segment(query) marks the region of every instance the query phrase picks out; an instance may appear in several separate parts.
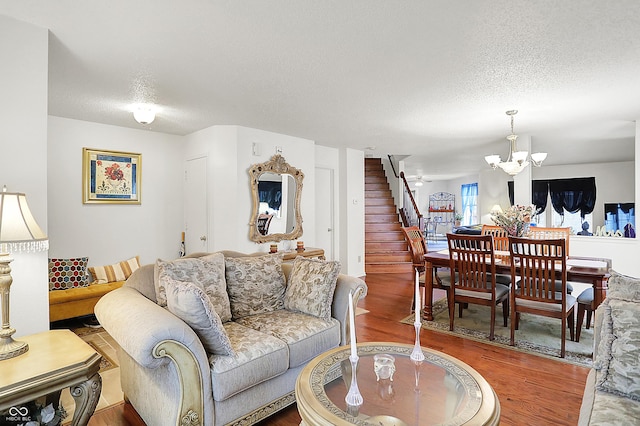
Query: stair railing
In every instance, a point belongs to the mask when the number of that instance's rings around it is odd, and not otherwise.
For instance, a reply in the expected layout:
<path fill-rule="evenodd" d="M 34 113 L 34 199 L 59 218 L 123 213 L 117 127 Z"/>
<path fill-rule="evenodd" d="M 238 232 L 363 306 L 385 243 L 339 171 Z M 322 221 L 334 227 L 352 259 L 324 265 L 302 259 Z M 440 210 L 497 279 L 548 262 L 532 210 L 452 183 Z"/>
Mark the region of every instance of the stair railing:
<path fill-rule="evenodd" d="M 404 174 L 404 172 L 400 172 L 400 178 L 402 182 L 402 187 L 403 205 L 399 210 L 401 219 L 404 227 L 417 226 L 420 230 L 424 230 L 424 218 L 419 210 Z"/>

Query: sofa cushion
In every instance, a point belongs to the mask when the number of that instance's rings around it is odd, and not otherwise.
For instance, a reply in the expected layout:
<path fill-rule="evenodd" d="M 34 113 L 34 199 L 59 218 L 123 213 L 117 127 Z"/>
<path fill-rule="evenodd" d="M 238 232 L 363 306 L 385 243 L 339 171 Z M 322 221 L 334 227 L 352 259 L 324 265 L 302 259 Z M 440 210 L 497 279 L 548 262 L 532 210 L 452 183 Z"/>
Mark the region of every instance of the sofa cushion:
<path fill-rule="evenodd" d="M 624 426 L 636 424 L 640 418 L 640 404 L 636 401 L 622 396 L 607 392 L 595 392 L 593 405 L 589 417 L 589 424 L 594 425 L 602 425 L 613 426 L 615 425 Z M 581 411 L 581 421 L 583 416 Z"/>
<path fill-rule="evenodd" d="M 597 371 L 596 388 L 599 390 L 609 392 L 640 401 L 640 369 L 638 369 L 638 352 L 640 352 L 640 303 L 607 297 L 601 305 L 603 309 L 603 320 L 600 335 L 600 342 L 597 349 L 594 363 L 594 367 Z"/>
<path fill-rule="evenodd" d="M 298 256 L 294 261 L 291 273 L 289 277 L 284 299 L 284 307 L 289 310 L 305 313 L 324 319 L 329 319 L 331 315 L 331 305 L 338 275 L 340 271 L 340 261 L 326 261 Z"/>
<path fill-rule="evenodd" d="M 247 316 L 282 309 L 284 305 L 283 301 L 286 285 L 285 277 L 282 271 L 282 254 L 270 255 L 255 257 L 225 258 L 225 270 L 227 285 L 227 289 L 230 301 L 233 320 Z"/>
<path fill-rule="evenodd" d="M 193 329 L 200 339 L 207 353 L 235 356 L 235 354 L 221 320 L 210 300 L 204 291 L 193 283 L 177 281 L 167 277 L 165 284 L 167 299 L 167 309 L 184 321 Z"/>
<path fill-rule="evenodd" d="M 139 257 L 137 256 L 112 265 L 89 267 L 89 271 L 93 277 L 95 283 L 101 284 L 119 281 L 124 281 L 136 270 L 140 267 Z"/>
<path fill-rule="evenodd" d="M 321 353 L 340 345 L 340 325 L 338 321 L 332 318 L 324 320 L 311 315 L 284 310 L 273 311 L 241 318 L 237 322 L 244 326 L 273 336 L 287 343 L 289 350 L 289 368 L 294 368 L 309 361 Z"/>
<path fill-rule="evenodd" d="M 274 337 L 246 327 L 235 322 L 226 322 L 224 326 L 236 355 L 232 356 L 218 355 L 214 354 L 209 356 L 211 370 L 213 397 L 215 401 L 222 401 L 255 385 L 266 381 L 287 371 L 289 363 L 287 345 L 281 340 Z"/>
<path fill-rule="evenodd" d="M 50 258 L 48 263 L 49 277 L 49 290 L 63 290 L 80 287 L 85 287 L 89 285 L 89 280 L 87 274 L 87 269 L 88 257 L 63 259 L 57 258 Z"/>
<path fill-rule="evenodd" d="M 158 259 L 156 263 L 157 278 L 155 279 L 157 303 L 161 306 L 167 306 L 165 282 L 168 278 L 178 281 L 190 282 L 202 289 L 209 298 L 217 313 L 223 322 L 231 320 L 231 310 L 226 286 L 225 275 L 224 256 L 220 253 L 215 253 L 197 258 L 182 258 L 171 261 L 163 261 Z"/>

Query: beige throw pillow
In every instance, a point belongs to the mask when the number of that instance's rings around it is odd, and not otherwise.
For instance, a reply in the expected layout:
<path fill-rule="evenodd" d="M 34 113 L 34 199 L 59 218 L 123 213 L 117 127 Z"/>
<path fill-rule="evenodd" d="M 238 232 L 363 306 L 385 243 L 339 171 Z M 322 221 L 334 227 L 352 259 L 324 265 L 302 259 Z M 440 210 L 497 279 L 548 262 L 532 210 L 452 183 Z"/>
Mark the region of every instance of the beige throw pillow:
<path fill-rule="evenodd" d="M 337 280 L 341 266 L 339 261 L 328 261 L 299 257 L 294 260 L 287 287 L 284 300 L 285 309 L 309 314 L 324 319 L 329 319 L 331 315 L 331 307 Z"/>
<path fill-rule="evenodd" d="M 179 281 L 166 277 L 165 284 L 168 310 L 188 324 L 199 337 L 207 353 L 212 354 L 235 356 L 234 350 L 221 320 L 209 298 L 202 289 L 192 283 Z"/>
<path fill-rule="evenodd" d="M 234 319 L 256 314 L 274 311 L 283 308 L 283 300 L 286 283 L 282 268 L 282 254 L 270 254 L 265 256 L 228 258 L 225 259 L 225 272 L 232 315 Z"/>
<path fill-rule="evenodd" d="M 161 306 L 167 306 L 166 285 L 168 279 L 192 283 L 204 291 L 223 323 L 231 320 L 231 313 L 229 300 L 226 287 L 224 257 L 222 253 L 214 253 L 209 255 L 197 258 L 182 258 L 170 261 L 157 260 L 156 265 L 157 279 L 155 279 L 157 303 Z"/>
<path fill-rule="evenodd" d="M 89 267 L 88 269 L 94 279 L 93 284 L 102 284 L 119 281 L 124 281 L 136 270 L 140 267 L 139 258 L 138 256 L 131 258 L 112 265 L 103 266 Z"/>

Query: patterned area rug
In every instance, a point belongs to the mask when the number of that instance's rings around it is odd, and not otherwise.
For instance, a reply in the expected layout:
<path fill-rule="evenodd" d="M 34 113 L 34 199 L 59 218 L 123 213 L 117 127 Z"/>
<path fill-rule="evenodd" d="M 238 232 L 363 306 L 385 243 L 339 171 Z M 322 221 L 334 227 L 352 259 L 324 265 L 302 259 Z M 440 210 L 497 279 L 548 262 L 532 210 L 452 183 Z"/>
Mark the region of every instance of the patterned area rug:
<path fill-rule="evenodd" d="M 86 343 L 102 356 L 102 360 L 101 358 L 99 373 L 102 373 L 111 369 L 118 367 L 118 364 L 113 360 L 104 352 L 100 348 L 98 345 L 91 341 L 86 341 Z"/>
<path fill-rule="evenodd" d="M 464 310 L 462 319 L 458 317 L 458 308 L 456 304 L 454 331 L 449 331 L 449 320 L 446 300 L 442 299 L 434 303 L 433 309 L 434 321 L 422 321 L 422 328 L 499 346 L 508 349 L 515 350 L 568 362 L 582 366 L 591 367 L 592 363 L 593 343 L 593 328 L 585 329 L 583 324 L 579 343 L 569 340 L 569 330 L 567 330 L 566 353 L 564 360 L 560 357 L 561 320 L 528 314 L 521 314 L 519 328 L 515 333 L 515 346 L 510 346 L 510 317 L 507 327 L 503 327 L 501 305 L 496 310 L 495 341 L 489 341 L 490 308 L 484 306 L 469 304 L 469 308 Z M 415 317 L 413 314 L 405 318 L 401 322 L 413 326 Z"/>

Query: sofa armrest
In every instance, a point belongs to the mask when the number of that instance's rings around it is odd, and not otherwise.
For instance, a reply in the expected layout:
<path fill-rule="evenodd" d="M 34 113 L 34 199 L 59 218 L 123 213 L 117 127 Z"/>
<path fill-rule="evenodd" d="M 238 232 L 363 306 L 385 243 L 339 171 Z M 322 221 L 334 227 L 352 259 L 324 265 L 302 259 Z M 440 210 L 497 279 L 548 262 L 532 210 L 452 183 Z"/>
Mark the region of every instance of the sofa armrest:
<path fill-rule="evenodd" d="M 156 374 L 171 374 L 172 369 L 158 368 L 171 362 L 175 366 L 181 398 L 177 403 L 177 414 L 176 425 L 187 419 L 205 420 L 205 400 L 212 397 L 212 385 L 208 357 L 201 342 L 193 330 L 184 322 L 167 310 L 157 305 L 133 288 L 124 286 L 102 297 L 95 308 L 95 314 L 101 324 L 109 334 L 120 346 L 143 369 L 153 369 L 156 373 L 144 375 L 153 382 Z"/>
<path fill-rule="evenodd" d="M 100 323 L 108 333 L 136 362 L 146 368 L 156 368 L 167 363 L 168 359 L 154 356 L 155 347 L 165 341 L 175 341 L 189 348 L 208 377 L 208 358 L 201 342 L 193 330 L 184 322 L 167 310 L 152 302 L 136 290 L 128 287 L 124 286 L 102 297 L 95 308 L 95 313 Z"/>
<path fill-rule="evenodd" d="M 336 319 L 340 322 L 341 341 L 341 345 L 345 345 L 349 343 L 348 316 L 348 305 L 349 293 L 353 292 L 354 313 L 358 301 L 366 296 L 368 288 L 366 284 L 362 279 L 343 274 L 339 274 L 337 281 L 332 304 L 332 317 Z"/>

